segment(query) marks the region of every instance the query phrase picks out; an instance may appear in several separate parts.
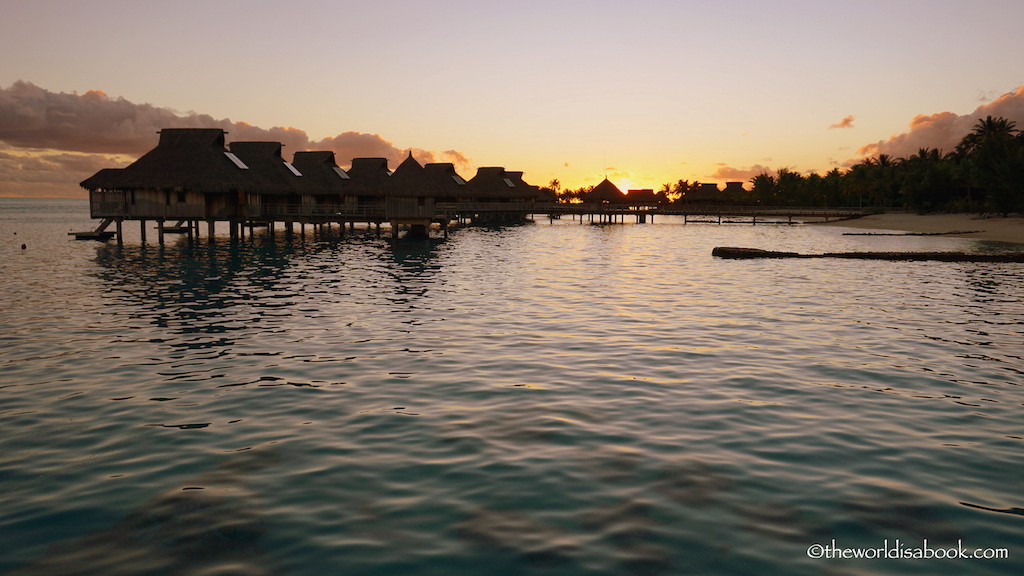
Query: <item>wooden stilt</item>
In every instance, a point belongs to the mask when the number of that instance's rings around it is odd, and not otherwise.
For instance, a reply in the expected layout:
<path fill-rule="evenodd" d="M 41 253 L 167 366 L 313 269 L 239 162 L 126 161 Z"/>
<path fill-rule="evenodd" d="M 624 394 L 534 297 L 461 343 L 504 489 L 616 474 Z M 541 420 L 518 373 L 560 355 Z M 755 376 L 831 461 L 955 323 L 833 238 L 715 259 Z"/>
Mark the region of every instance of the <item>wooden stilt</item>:
<path fill-rule="evenodd" d="M 146 220 L 141 218 L 140 223 L 140 232 L 141 240 L 144 244 L 146 241 Z"/>

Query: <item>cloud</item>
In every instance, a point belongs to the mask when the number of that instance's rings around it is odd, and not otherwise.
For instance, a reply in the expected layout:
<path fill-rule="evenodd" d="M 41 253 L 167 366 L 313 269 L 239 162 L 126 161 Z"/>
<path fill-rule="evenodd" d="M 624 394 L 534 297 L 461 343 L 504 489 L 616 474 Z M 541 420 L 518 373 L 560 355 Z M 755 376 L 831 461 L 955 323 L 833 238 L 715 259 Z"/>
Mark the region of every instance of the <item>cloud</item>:
<path fill-rule="evenodd" d="M 922 114 L 914 117 L 910 123 L 910 130 L 886 139 L 859 147 L 858 152 L 862 157 L 886 154 L 896 157 L 907 157 L 917 153 L 922 148 L 934 148 L 944 152 L 950 152 L 957 146 L 964 136 L 971 132 L 977 122 L 987 116 L 1002 117 L 1016 122 L 1018 126 L 1024 125 L 1024 85 L 1013 91 L 1003 95 L 991 102 L 980 106 L 972 113 L 967 115 L 960 115 L 947 111 L 926 115 Z M 856 159 L 848 163 L 856 163 Z"/>
<path fill-rule="evenodd" d="M 297 151 L 314 149 L 335 151 L 339 165 L 346 166 L 354 157 L 386 157 L 393 167 L 403 160 L 409 149 L 398 148 L 380 135 L 356 132 L 346 132 L 317 141 L 312 141 L 305 131 L 290 127 L 263 128 L 244 122 L 236 122 L 194 112 L 182 113 L 148 104 L 137 104 L 122 98 L 112 98 L 100 90 L 91 90 L 81 94 L 55 93 L 25 81 L 18 81 L 8 88 L 0 88 L 0 142 L 8 146 L 0 157 L 0 195 L 33 196 L 31 181 L 61 183 L 66 189 L 64 195 L 85 195 L 76 184 L 102 167 L 123 167 L 155 146 L 158 141 L 157 132 L 163 128 L 220 128 L 228 132 L 227 141 L 275 141 L 283 143 L 286 157 Z M 460 171 L 471 168 L 471 160 L 456 149 L 437 152 L 413 148 L 413 155 L 421 162 L 452 162 Z M 121 156 L 120 161 L 110 162 L 108 156 Z M 37 151 L 34 155 L 9 151 Z M 97 158 L 108 162 L 96 165 Z M 55 173 L 44 175 L 49 169 Z"/>
<path fill-rule="evenodd" d="M 749 168 L 735 168 L 723 164 L 719 164 L 719 168 L 710 176 L 710 179 L 721 181 L 747 181 L 763 173 L 775 173 L 775 171 L 766 166 L 755 164 Z"/>
<path fill-rule="evenodd" d="M 852 128 L 854 127 L 853 123 L 856 117 L 852 115 L 848 115 L 838 122 L 830 125 L 828 129 L 837 129 Z"/>
<path fill-rule="evenodd" d="M 0 196 L 29 197 L 56 197 L 85 196 L 84 191 L 77 185 L 82 178 L 68 180 L 70 175 L 90 175 L 103 168 L 125 164 L 124 158 L 108 155 L 61 152 L 28 152 L 0 144 Z"/>

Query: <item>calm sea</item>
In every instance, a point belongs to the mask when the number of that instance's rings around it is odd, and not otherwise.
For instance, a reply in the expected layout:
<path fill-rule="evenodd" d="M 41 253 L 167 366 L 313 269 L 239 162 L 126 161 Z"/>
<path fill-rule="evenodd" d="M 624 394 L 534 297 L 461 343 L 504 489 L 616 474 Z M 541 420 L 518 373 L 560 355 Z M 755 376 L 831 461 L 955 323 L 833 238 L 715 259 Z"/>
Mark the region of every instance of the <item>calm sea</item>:
<path fill-rule="evenodd" d="M 446 240 L 392 241 L 364 233 L 257 234 L 241 243 L 170 238 L 164 247 L 138 242 L 138 224 L 126 224 L 126 245 L 71 240 L 66 232 L 94 228 L 84 200 L 0 200 L 0 574 L 571 575 L 724 574 L 1019 574 L 1024 563 L 1024 269 L 1020 264 L 908 263 L 814 259 L 730 261 L 712 258 L 712 247 L 723 245 L 809 252 L 857 250 L 999 250 L 1014 247 L 955 238 L 844 236 L 842 227 L 688 224 L 665 217 L 650 224 L 588 225 L 566 220 L 499 229 L 460 229 Z M 960 551 L 1009 559 L 946 558 Z"/>

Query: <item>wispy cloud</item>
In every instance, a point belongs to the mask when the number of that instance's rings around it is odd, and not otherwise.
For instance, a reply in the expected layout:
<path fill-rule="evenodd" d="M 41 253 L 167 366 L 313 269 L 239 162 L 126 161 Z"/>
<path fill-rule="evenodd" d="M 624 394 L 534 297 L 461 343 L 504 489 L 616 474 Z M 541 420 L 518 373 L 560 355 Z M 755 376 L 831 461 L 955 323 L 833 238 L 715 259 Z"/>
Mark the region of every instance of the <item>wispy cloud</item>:
<path fill-rule="evenodd" d="M 311 139 L 304 130 L 290 127 L 263 128 L 244 122 L 237 122 L 194 112 L 180 113 L 173 110 L 111 97 L 100 90 L 91 90 L 83 94 L 55 93 L 28 82 L 18 81 L 8 88 L 0 88 L 0 142 L 8 146 L 0 152 L 0 195 L 19 196 L 50 195 L 58 188 L 64 191 L 59 195 L 83 195 L 76 184 L 102 167 L 122 167 L 154 147 L 158 140 L 157 132 L 163 128 L 220 128 L 228 132 L 228 141 L 278 141 L 285 145 L 285 154 L 309 149 L 334 150 L 342 167 L 355 157 L 385 157 L 394 165 L 401 161 L 409 149 L 400 148 L 378 134 L 346 132 L 317 141 Z M 452 162 L 460 170 L 470 169 L 471 160 L 456 149 L 437 152 L 413 148 L 412 153 L 421 162 Z M 47 190 L 32 188 L 44 182 L 49 182 Z M 120 162 L 111 162 L 110 155 L 121 155 Z"/>
<path fill-rule="evenodd" d="M 830 125 L 828 129 L 837 129 L 852 128 L 854 127 L 853 123 L 856 117 L 852 115 L 848 115 L 838 122 Z"/>
<path fill-rule="evenodd" d="M 979 121 L 987 116 L 1003 117 L 1016 122 L 1019 126 L 1024 124 L 1024 85 L 1013 91 L 1003 95 L 989 103 L 981 105 L 969 115 L 960 115 L 947 111 L 926 115 L 922 114 L 914 117 L 910 124 L 909 131 L 895 135 L 886 140 L 870 143 L 860 147 L 858 152 L 862 157 L 886 154 L 897 157 L 905 157 L 915 154 L 922 148 L 935 148 L 945 152 L 952 151 L 964 136 L 968 134 Z"/>

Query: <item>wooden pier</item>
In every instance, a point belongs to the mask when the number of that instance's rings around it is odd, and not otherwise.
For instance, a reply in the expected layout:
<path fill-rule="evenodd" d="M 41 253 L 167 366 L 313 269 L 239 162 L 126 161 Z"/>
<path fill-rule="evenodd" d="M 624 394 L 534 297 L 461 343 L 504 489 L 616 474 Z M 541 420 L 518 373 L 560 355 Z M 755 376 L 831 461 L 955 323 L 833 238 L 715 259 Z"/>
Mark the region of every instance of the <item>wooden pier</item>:
<path fill-rule="evenodd" d="M 141 241 L 147 241 L 147 224 L 156 223 L 157 241 L 163 243 L 166 234 L 186 234 L 190 239 L 198 237 L 203 223 L 212 242 L 216 223 L 227 223 L 231 238 L 245 238 L 246 228 L 251 236 L 257 227 L 274 232 L 278 223 L 291 233 L 297 224 L 304 235 L 307 226 L 322 228 L 337 227 L 342 235 L 355 229 L 357 224 L 375 231 L 380 237 L 383 224 L 389 224 L 391 235 L 396 237 L 401 227 L 437 225 L 446 236 L 451 225 L 506 225 L 522 223 L 536 217 L 559 219 L 568 216 L 581 223 L 616 224 L 629 221 L 641 224 L 655 222 L 655 217 L 668 216 L 683 217 L 683 223 L 748 224 L 753 225 L 770 223 L 792 224 L 809 219 L 827 221 L 860 217 L 868 212 L 854 208 L 718 206 L 691 207 L 665 206 L 633 207 L 597 204 L 455 202 L 451 203 L 436 203 L 430 210 L 408 211 L 389 207 L 385 204 L 366 206 L 315 204 L 263 204 L 250 208 L 242 215 L 208 218 L 191 218 L 173 214 L 150 214 L 145 218 L 124 214 L 117 206 L 93 205 L 92 217 L 104 219 L 96 230 L 68 233 L 78 239 L 108 240 L 113 238 L 122 243 L 122 222 L 128 220 L 139 221 Z M 115 231 L 106 230 L 115 223 Z"/>

